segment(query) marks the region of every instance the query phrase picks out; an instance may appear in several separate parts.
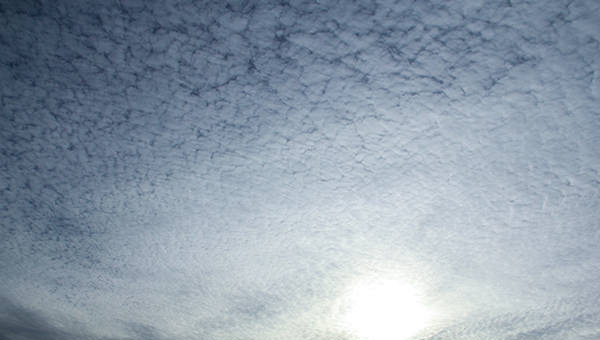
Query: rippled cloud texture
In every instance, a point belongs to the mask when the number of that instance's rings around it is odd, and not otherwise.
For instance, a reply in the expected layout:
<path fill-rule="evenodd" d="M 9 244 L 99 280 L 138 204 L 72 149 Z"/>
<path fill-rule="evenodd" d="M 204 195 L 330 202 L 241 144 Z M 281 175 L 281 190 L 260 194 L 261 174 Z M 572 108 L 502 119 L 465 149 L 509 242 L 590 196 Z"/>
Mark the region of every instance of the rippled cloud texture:
<path fill-rule="evenodd" d="M 93 339 L 236 339 L 361 340 L 343 322 L 343 292 L 363 278 L 394 278 L 419 290 L 425 307 L 436 314 L 414 339 L 600 339 L 600 297 L 600 4 L 595 0 L 547 1 L 175 1 L 22 1 L 0 0 L 0 339 Z"/>

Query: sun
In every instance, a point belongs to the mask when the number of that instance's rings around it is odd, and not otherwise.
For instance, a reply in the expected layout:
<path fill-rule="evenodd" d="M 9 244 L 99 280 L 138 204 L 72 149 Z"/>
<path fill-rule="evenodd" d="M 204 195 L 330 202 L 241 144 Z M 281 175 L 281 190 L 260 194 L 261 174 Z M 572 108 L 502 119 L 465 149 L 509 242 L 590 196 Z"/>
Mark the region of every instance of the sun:
<path fill-rule="evenodd" d="M 403 340 L 408 339 L 427 326 L 430 317 L 430 313 L 420 300 L 420 294 L 413 288 L 400 282 L 392 280 L 363 281 L 349 289 L 346 299 L 347 306 L 343 320 L 346 327 L 361 340 Z"/>

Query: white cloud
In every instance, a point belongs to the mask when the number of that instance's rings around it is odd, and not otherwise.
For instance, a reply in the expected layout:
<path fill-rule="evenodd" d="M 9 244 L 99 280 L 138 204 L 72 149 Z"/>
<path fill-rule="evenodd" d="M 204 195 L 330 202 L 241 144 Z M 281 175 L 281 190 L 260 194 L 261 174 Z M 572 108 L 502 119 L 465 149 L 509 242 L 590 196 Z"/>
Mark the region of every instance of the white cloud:
<path fill-rule="evenodd" d="M 369 336 L 343 325 L 339 307 L 345 291 L 365 278 L 388 277 L 419 287 L 425 306 L 436 314 L 416 337 L 430 339 L 591 339 L 599 336 L 598 283 L 599 155 L 598 41 L 592 33 L 599 17 L 593 0 L 539 2 L 369 2 L 215 3 L 189 4 L 178 2 L 103 4 L 61 1 L 44 5 L 23 3 L 1 4 L 0 62 L 1 96 L 1 198 L 5 207 L 0 218 L 1 298 L 0 339 L 65 339 L 85 337 L 103 339 L 352 339 Z"/>

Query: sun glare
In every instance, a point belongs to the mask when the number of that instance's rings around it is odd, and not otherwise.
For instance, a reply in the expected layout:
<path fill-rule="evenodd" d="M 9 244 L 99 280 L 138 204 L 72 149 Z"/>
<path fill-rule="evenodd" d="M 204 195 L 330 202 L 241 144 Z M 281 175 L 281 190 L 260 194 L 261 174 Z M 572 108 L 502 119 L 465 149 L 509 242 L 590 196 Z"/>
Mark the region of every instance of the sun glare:
<path fill-rule="evenodd" d="M 428 311 L 421 302 L 418 292 L 411 287 L 395 281 L 380 281 L 372 282 L 360 282 L 349 290 L 347 298 L 348 303 L 344 320 L 345 326 L 362 340 L 404 340 L 409 338 L 425 327 L 430 317 Z"/>

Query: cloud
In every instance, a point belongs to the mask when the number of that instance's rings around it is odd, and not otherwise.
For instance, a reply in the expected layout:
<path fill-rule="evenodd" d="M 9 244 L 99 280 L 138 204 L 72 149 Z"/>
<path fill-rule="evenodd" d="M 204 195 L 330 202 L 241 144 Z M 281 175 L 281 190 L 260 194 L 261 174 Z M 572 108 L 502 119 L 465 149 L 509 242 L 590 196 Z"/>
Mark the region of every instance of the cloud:
<path fill-rule="evenodd" d="M 18 340 L 22 339 L 33 340 L 69 340 L 73 339 L 106 340 L 135 340 L 139 339 L 158 340 L 168 339 L 160 331 L 153 327 L 148 325 L 130 324 L 124 327 L 127 331 L 128 335 L 123 337 L 107 337 L 98 335 L 94 335 L 86 332 L 84 327 L 78 331 L 68 327 L 61 326 L 53 322 L 40 311 L 35 311 L 16 304 L 5 298 L 0 298 L 0 339 L 5 340 Z"/>
<path fill-rule="evenodd" d="M 33 336 L 38 339 L 45 338 L 55 338 L 55 336 L 51 335 L 54 331 L 49 332 L 42 330 L 47 327 L 46 325 L 40 326 L 40 322 L 38 318 L 22 310 L 16 310 L 13 308 L 9 308 L 3 311 L 3 318 L 1 322 L 1 335 L 3 340 L 10 340 L 9 335 L 25 335 L 38 334 Z M 50 333 L 48 337 L 43 336 L 47 333 Z M 6 306 L 5 301 L 2 306 Z"/>
<path fill-rule="evenodd" d="M 34 340 L 38 339 L 57 340 L 62 339 L 67 340 L 80 338 L 76 334 L 72 334 L 68 331 L 62 330 L 54 326 L 38 313 L 17 305 L 2 297 L 0 300 L 0 339 L 4 340 L 23 339 L 29 339 Z"/>
<path fill-rule="evenodd" d="M 2 297 L 1 336 L 10 339 L 295 339 L 356 338 L 342 323 L 345 291 L 365 278 L 397 281 L 417 287 L 436 318 L 418 337 L 432 339 L 591 338 L 597 335 L 598 311 L 592 304 L 600 290 L 599 243 L 600 138 L 597 28 L 599 9 L 593 0 L 534 2 L 512 1 L 269 1 L 221 2 L 145 1 L 106 2 L 58 0 L 53 2 L 17 1 L 0 4 L 0 84 L 0 136 L 0 284 Z"/>

